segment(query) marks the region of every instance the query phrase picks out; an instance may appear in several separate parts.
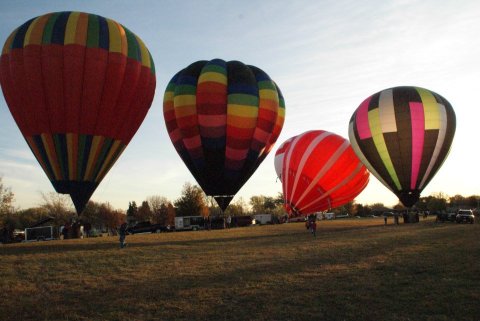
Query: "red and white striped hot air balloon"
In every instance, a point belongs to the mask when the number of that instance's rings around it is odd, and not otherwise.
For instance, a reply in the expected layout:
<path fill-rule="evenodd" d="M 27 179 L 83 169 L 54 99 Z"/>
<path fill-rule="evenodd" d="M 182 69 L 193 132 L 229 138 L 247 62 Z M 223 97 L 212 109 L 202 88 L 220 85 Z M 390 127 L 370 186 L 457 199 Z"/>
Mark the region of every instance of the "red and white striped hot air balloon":
<path fill-rule="evenodd" d="M 281 171 L 279 176 L 282 182 L 285 207 L 290 215 L 305 215 L 341 206 L 346 203 L 353 200 L 367 185 L 369 180 L 369 173 L 366 168 L 357 157 L 350 145 L 349 141 L 336 134 L 321 130 L 312 130 L 291 138 L 282 145 L 277 152 L 275 161 L 276 165 L 281 162 Z"/>

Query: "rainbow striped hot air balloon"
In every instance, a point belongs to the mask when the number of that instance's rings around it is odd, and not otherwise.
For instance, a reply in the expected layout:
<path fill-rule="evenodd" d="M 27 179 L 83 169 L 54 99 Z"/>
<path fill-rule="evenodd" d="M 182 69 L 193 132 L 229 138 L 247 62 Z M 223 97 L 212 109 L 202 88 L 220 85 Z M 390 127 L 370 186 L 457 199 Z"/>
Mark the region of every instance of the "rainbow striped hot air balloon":
<path fill-rule="evenodd" d="M 351 117 L 349 128 L 349 137 L 353 148 L 358 156 L 371 172 L 387 187 L 394 192 L 403 204 L 408 207 L 412 206 L 418 201 L 421 192 L 430 181 L 443 163 L 449 152 L 456 128 L 456 118 L 453 108 L 445 98 L 429 90 L 417 87 L 396 87 L 381 91 L 369 97 L 363 101 Z"/>
<path fill-rule="evenodd" d="M 115 21 L 97 15 L 78 12 L 57 12 L 43 15 L 28 21 L 15 30 L 8 38 L 3 48 L 0 64 L 0 81 L 5 98 L 13 117 L 31 149 L 57 192 L 70 194 L 79 214 L 103 178 L 123 151 L 143 121 L 152 102 L 156 83 L 154 65 L 150 54 L 143 42 L 129 30 Z"/>
<path fill-rule="evenodd" d="M 222 210 L 226 208 L 233 197 L 253 173 L 270 151 L 278 137 L 283 125 L 285 113 L 284 100 L 278 87 L 265 72 L 254 66 L 248 66 L 238 61 L 225 61 L 218 59 L 208 61 L 198 61 L 177 73 L 167 86 L 164 97 L 164 118 L 169 135 L 179 155 L 206 194 L 214 197 Z"/>

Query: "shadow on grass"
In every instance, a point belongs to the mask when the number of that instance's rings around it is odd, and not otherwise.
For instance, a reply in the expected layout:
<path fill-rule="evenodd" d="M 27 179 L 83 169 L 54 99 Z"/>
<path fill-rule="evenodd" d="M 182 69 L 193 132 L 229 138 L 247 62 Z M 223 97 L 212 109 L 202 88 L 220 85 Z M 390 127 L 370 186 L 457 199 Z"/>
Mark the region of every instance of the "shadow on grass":
<path fill-rule="evenodd" d="M 7 244 L 0 247 L 0 255 L 46 254 L 51 253 L 62 253 L 66 251 L 94 251 L 111 250 L 116 248 L 120 249 L 117 237 L 108 237 L 108 240 L 99 239 L 101 242 L 93 242 L 88 239 L 79 240 L 79 239 L 70 240 L 37 242 L 18 244 Z M 303 237 L 310 233 L 304 228 L 299 228 L 299 230 L 285 232 L 279 231 L 274 234 L 270 233 L 263 235 L 255 235 L 219 237 L 210 236 L 207 231 L 204 231 L 205 238 L 178 241 L 164 240 L 160 239 L 164 233 L 154 235 L 159 237 L 148 242 L 139 241 L 135 241 L 135 236 L 127 236 L 128 249 L 157 246 L 199 246 L 208 244 L 219 243 L 227 244 L 241 242 L 254 242 L 264 240 L 268 242 L 273 239 L 277 242 L 282 242 L 282 239 L 289 239 L 293 237 Z M 330 235 L 333 233 L 342 233 L 348 231 L 363 231 L 382 228 L 399 228 L 403 225 L 389 225 L 385 226 L 376 224 L 378 225 L 334 227 L 323 229 L 321 225 L 317 231 L 317 237 L 320 238 L 325 235 Z M 199 233 L 197 232 L 180 232 L 183 233 Z M 231 229 L 232 233 L 236 229 Z"/>

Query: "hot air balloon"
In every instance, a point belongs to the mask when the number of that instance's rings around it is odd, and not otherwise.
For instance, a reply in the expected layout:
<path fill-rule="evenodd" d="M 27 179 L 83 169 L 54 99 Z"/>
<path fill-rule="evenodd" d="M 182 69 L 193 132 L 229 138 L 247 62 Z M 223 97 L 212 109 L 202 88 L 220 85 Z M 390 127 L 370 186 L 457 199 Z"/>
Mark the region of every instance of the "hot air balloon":
<path fill-rule="evenodd" d="M 225 210 L 234 196 L 254 172 L 272 148 L 282 129 L 285 113 L 284 99 L 278 87 L 268 75 L 257 67 L 246 65 L 238 61 L 226 61 L 216 59 L 209 61 L 197 61 L 176 74 L 168 84 L 164 97 L 164 117 L 168 133 L 177 152 L 206 194 L 214 197 L 221 209 Z"/>
<path fill-rule="evenodd" d="M 455 131 L 456 121 L 454 110 L 448 101 L 438 94 L 426 89 L 417 87 L 395 87 L 378 92 L 364 100 L 351 117 L 349 128 L 349 137 L 353 148 L 360 159 L 375 176 L 398 197 L 406 207 L 411 207 L 418 201 L 421 192 L 431 180 L 442 164 L 449 152 Z"/>
<path fill-rule="evenodd" d="M 145 117 L 153 99 L 156 80 L 153 60 L 143 41 L 126 28 L 115 21 L 97 15 L 79 12 L 54 12 L 31 19 L 13 31 L 4 45 L 0 62 L 0 84 L 12 115 L 26 141 L 57 192 L 70 194 L 78 214 L 80 214 L 96 188 L 130 141 Z"/>
<path fill-rule="evenodd" d="M 353 200 L 366 186 L 369 180 L 369 174 L 367 170 L 354 153 L 348 141 L 340 136 L 330 132 L 321 130 L 312 130 L 291 138 L 284 143 L 275 155 L 282 158 L 281 176 L 285 207 L 291 216 L 305 215 L 341 206 Z"/>

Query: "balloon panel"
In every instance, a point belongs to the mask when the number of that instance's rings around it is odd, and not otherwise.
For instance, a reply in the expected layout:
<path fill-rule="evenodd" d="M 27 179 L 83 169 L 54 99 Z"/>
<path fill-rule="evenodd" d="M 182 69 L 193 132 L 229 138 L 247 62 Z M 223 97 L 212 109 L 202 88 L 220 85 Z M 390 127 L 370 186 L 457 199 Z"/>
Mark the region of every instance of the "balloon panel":
<path fill-rule="evenodd" d="M 441 96 L 429 90 L 417 87 L 396 87 L 381 91 L 366 99 L 357 109 L 350 120 L 349 135 L 352 145 L 358 156 L 378 179 L 398 196 L 404 205 L 410 207 L 419 199 L 420 193 L 431 180 L 442 164 L 448 154 L 454 136 L 456 124 L 454 111 L 449 102 Z"/>

